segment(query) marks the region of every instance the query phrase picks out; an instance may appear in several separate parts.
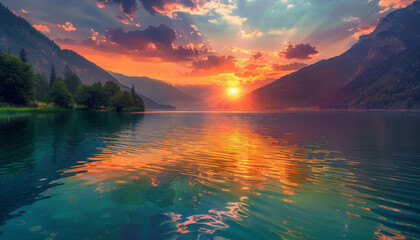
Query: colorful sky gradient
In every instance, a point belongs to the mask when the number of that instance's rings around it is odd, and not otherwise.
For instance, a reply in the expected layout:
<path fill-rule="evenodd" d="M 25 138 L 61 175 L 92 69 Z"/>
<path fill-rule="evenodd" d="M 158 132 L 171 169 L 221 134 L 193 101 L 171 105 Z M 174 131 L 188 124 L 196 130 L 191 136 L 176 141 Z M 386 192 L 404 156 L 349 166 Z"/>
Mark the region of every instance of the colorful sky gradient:
<path fill-rule="evenodd" d="M 73 50 L 105 69 L 133 76 L 146 76 L 167 81 L 174 84 L 195 84 L 199 85 L 214 84 L 224 86 L 247 86 L 256 87 L 317 61 L 339 55 L 350 47 L 361 35 L 371 33 L 380 18 L 392 10 L 409 5 L 413 0 L 207 0 L 60 0 L 1 0 L 5 5 L 26 19 L 36 28 L 58 43 L 61 47 Z"/>

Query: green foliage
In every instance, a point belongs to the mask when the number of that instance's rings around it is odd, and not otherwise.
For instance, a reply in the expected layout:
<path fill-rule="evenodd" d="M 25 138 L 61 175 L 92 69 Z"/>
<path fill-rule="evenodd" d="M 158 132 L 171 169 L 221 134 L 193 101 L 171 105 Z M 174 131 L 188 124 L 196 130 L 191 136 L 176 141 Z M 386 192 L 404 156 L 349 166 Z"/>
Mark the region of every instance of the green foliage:
<path fill-rule="evenodd" d="M 144 106 L 144 102 L 142 98 L 136 94 L 135 88 L 133 83 L 132 85 L 131 91 L 131 95 L 133 99 L 133 107 L 139 110 L 144 111 L 145 107 Z"/>
<path fill-rule="evenodd" d="M 19 55 L 20 60 L 25 63 L 27 62 L 27 59 L 25 50 L 22 48 Z"/>
<path fill-rule="evenodd" d="M 76 74 L 72 73 L 67 73 L 69 74 L 66 74 L 64 81 L 66 85 L 67 88 L 73 96 L 77 94 L 78 87 L 83 83 L 81 81 Z"/>
<path fill-rule="evenodd" d="M 31 64 L 22 62 L 19 58 L 5 53 L 0 53 L 0 100 L 9 103 L 19 105 L 27 105 L 31 102 L 35 100 L 35 87 L 34 74 Z"/>
<path fill-rule="evenodd" d="M 116 83 L 109 81 L 105 83 L 104 88 L 104 94 L 106 99 L 110 99 L 116 95 L 114 94 L 116 94 L 122 90 L 120 88 Z M 110 102 L 109 105 L 111 105 Z"/>
<path fill-rule="evenodd" d="M 47 102 L 48 99 L 49 87 L 44 77 L 40 74 L 35 74 L 35 90 L 36 100 L 43 102 Z"/>
<path fill-rule="evenodd" d="M 83 105 L 90 109 L 94 108 L 99 109 L 102 105 L 106 105 L 106 98 L 104 94 L 102 84 L 99 82 L 90 86 L 83 84 L 79 86 L 76 99 L 78 104 Z"/>
<path fill-rule="evenodd" d="M 127 108 L 133 106 L 134 102 L 131 93 L 130 93 L 126 91 L 120 91 L 113 97 L 110 100 L 114 109 L 117 111 L 121 111 L 123 108 Z"/>
<path fill-rule="evenodd" d="M 68 90 L 63 80 L 59 79 L 57 79 L 54 84 L 50 90 L 50 100 L 57 106 L 61 108 L 71 109 L 72 108 L 74 103 L 73 98 L 71 94 Z"/>

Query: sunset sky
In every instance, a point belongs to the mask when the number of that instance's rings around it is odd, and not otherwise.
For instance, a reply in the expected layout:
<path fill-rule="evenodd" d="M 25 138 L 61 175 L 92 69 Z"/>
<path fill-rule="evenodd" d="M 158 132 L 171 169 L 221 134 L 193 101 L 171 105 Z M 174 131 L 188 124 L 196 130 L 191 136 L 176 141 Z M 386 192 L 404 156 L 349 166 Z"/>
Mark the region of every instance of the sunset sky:
<path fill-rule="evenodd" d="M 61 47 L 73 50 L 105 69 L 133 76 L 146 76 L 167 81 L 174 84 L 213 84 L 232 87 L 261 84 L 320 60 L 335 56 L 347 50 L 360 36 L 371 32 L 380 18 L 384 16 L 391 10 L 409 5 L 414 0 L 254 0 L 72 0 L 0 0 L 9 8 L 26 19 L 36 28 L 58 43 Z"/>

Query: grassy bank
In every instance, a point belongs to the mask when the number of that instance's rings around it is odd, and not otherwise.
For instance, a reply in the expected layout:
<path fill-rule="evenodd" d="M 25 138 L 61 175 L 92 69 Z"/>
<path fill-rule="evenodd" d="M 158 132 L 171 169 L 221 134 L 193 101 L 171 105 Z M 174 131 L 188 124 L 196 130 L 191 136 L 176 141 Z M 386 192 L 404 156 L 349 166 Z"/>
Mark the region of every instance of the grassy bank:
<path fill-rule="evenodd" d="M 0 114 L 3 113 L 15 113 L 34 112 L 55 112 L 72 111 L 79 108 L 77 108 L 77 107 L 73 109 L 65 109 L 57 107 L 52 104 L 48 104 L 40 102 L 39 102 L 37 107 L 26 107 L 16 106 L 0 107 Z"/>

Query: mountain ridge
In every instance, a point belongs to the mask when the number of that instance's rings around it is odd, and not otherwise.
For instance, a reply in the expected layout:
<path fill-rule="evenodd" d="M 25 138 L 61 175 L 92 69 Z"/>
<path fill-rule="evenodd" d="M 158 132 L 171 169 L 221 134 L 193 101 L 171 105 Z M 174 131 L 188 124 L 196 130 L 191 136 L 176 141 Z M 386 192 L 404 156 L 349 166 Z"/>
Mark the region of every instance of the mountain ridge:
<path fill-rule="evenodd" d="M 0 49 L 15 55 L 19 53 L 22 48 L 26 50 L 28 62 L 32 63 L 34 71 L 43 75 L 47 80 L 50 73 L 51 66 L 54 64 L 57 76 L 63 76 L 67 65 L 76 74 L 77 74 L 83 83 L 92 84 L 99 81 L 103 83 L 110 81 L 117 83 L 125 91 L 130 89 L 121 84 L 113 77 L 103 69 L 72 50 L 62 49 L 53 41 L 45 35 L 37 30 L 24 18 L 16 15 L 0 2 Z M 146 108 L 151 109 L 174 109 L 173 106 L 160 104 L 145 96 L 137 88 L 137 92 L 144 100 Z"/>
<path fill-rule="evenodd" d="M 247 101 L 255 108 L 314 107 L 331 107 L 369 108 L 373 104 L 353 99 L 358 92 L 364 92 L 362 88 L 369 88 L 378 79 L 382 78 L 391 69 L 395 59 L 419 46 L 420 40 L 420 2 L 416 0 L 413 4 L 403 9 L 395 10 L 382 19 L 371 34 L 360 37 L 359 41 L 341 55 L 325 60 L 320 61 L 283 77 L 248 94 L 243 100 Z M 418 103 L 409 105 L 403 104 L 409 108 L 418 107 Z M 389 104 L 383 106 L 374 104 L 378 108 L 390 108 Z M 420 85 L 420 79 L 416 76 L 414 80 Z M 239 102 L 234 102 L 232 106 L 238 106 Z M 366 97 L 359 96 L 359 100 Z M 414 52 L 411 56 L 417 56 Z"/>

